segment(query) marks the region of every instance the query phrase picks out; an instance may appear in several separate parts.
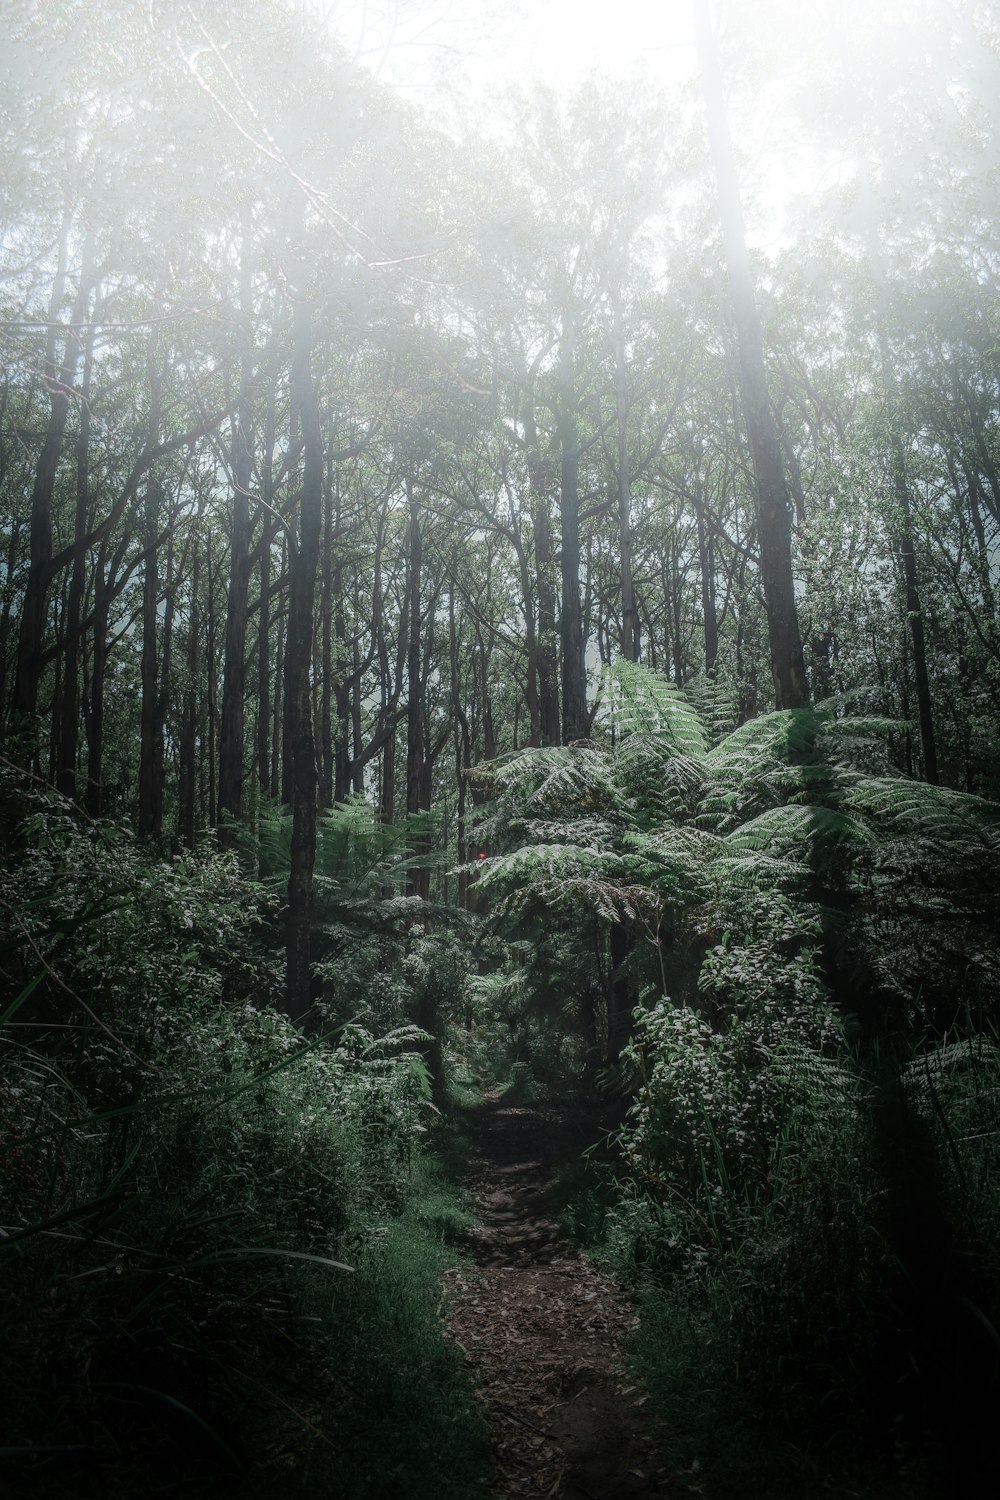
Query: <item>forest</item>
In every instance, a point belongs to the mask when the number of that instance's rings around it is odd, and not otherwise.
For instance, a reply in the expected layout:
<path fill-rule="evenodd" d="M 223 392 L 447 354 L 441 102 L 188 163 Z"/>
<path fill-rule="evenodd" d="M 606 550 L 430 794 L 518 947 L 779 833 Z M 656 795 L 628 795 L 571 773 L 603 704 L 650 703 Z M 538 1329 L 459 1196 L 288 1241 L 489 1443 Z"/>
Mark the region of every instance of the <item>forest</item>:
<path fill-rule="evenodd" d="M 979 1500 L 1000 1489 L 1000 17 L 987 0 L 684 0 L 674 44 L 691 66 L 497 87 L 483 97 L 400 87 L 373 72 L 333 23 L 340 7 L 298 0 L 12 0 L 0 13 L 0 1493 L 13 1499 L 630 1500 L 651 1497 Z M 388 19 L 431 31 L 448 5 L 385 0 Z"/>

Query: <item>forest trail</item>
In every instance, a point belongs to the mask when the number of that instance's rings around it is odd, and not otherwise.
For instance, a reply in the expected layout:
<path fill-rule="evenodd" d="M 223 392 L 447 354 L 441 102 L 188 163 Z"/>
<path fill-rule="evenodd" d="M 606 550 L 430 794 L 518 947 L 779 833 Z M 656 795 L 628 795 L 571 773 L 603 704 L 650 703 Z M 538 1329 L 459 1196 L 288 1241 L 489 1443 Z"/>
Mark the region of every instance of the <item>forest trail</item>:
<path fill-rule="evenodd" d="M 471 1234 L 476 1265 L 457 1267 L 447 1275 L 451 1305 L 446 1326 L 475 1370 L 493 1436 L 496 1500 L 644 1500 L 670 1494 L 640 1393 L 626 1375 L 620 1345 L 635 1321 L 619 1287 L 562 1238 L 547 1208 L 553 1173 L 592 1144 L 601 1130 L 594 1113 L 585 1109 L 509 1105 L 489 1094 L 475 1124 L 475 1148 L 468 1175 L 481 1223 Z"/>

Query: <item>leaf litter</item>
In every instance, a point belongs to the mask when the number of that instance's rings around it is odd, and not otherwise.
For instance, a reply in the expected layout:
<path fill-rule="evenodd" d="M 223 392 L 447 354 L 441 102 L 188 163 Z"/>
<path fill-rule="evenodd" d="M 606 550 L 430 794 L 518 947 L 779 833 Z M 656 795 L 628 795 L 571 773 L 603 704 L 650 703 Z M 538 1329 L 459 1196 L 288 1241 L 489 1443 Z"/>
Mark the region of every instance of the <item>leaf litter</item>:
<path fill-rule="evenodd" d="M 467 1175 L 481 1221 L 469 1235 L 475 1262 L 449 1271 L 447 1329 L 473 1369 L 493 1435 L 495 1500 L 647 1500 L 672 1493 L 661 1465 L 643 1393 L 626 1372 L 621 1349 L 636 1320 L 620 1288 L 581 1252 L 565 1242 L 546 1209 L 552 1171 L 594 1140 L 598 1127 L 575 1110 L 507 1105 L 489 1094 L 477 1122 L 477 1148 Z"/>

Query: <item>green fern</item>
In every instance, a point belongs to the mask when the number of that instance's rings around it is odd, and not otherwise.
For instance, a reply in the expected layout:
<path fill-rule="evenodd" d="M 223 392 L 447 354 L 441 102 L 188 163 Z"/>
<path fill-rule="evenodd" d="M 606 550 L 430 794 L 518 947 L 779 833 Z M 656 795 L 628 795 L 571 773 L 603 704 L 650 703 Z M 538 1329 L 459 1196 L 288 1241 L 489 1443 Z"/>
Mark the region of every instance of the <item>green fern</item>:
<path fill-rule="evenodd" d="M 602 723 L 617 735 L 641 734 L 658 736 L 677 754 L 698 756 L 706 753 L 709 738 L 705 724 L 693 703 L 685 694 L 666 679 L 642 665 L 620 658 L 605 670 L 602 696 L 604 707 Z"/>

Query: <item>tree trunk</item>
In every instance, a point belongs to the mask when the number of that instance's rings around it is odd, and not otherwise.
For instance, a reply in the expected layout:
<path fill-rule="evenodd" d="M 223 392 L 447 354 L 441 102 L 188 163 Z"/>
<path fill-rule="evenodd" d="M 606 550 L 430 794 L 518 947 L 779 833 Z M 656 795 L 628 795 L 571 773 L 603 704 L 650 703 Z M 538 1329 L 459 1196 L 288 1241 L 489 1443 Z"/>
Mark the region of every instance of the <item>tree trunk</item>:
<path fill-rule="evenodd" d="M 158 550 L 158 527 L 161 493 L 158 485 L 151 477 L 147 482 L 145 516 L 145 540 L 146 550 L 143 580 L 142 616 L 140 742 L 138 830 L 142 838 L 159 839 L 162 828 L 163 747 L 157 650 L 157 615 L 159 599 Z"/>
<path fill-rule="evenodd" d="M 286 732 L 289 742 L 292 821 L 291 857 L 287 895 L 286 1008 L 293 1021 L 302 1022 L 311 1005 L 310 937 L 317 830 L 317 798 L 318 780 L 310 684 L 318 561 L 322 519 L 323 449 L 319 408 L 312 373 L 312 316 L 308 304 L 300 298 L 294 306 L 294 345 L 291 375 L 293 398 L 297 406 L 303 441 L 303 478 L 300 496 L 298 539 L 291 556 L 290 591 L 284 667 Z"/>
<path fill-rule="evenodd" d="M 272 513 L 273 497 L 273 458 L 275 442 L 275 421 L 274 398 L 272 389 L 268 395 L 265 411 L 261 478 L 260 517 L 262 532 L 260 548 L 259 579 L 260 598 L 257 628 L 257 694 L 256 753 L 259 796 L 262 801 L 272 794 L 270 745 L 272 704 L 271 695 L 271 563 L 275 524 Z"/>
<path fill-rule="evenodd" d="M 899 517 L 896 546 L 903 573 L 905 605 L 911 643 L 918 714 L 918 721 L 924 777 L 931 784 L 939 784 L 939 775 L 923 616 L 914 547 L 911 505 L 902 447 L 894 435 L 893 450 L 894 488 Z"/>
<path fill-rule="evenodd" d="M 538 732 L 542 746 L 560 744 L 561 734 L 557 653 L 555 572 L 552 554 L 549 506 L 543 465 L 538 447 L 538 436 L 533 410 L 529 407 L 524 418 L 537 590 L 537 659 Z"/>
<path fill-rule="evenodd" d="M 419 509 L 415 488 L 411 480 L 407 479 L 406 488 L 409 509 L 408 538 L 407 639 L 407 721 L 406 812 L 412 816 L 421 810 L 423 802 L 424 774 L 424 734 L 421 663 L 421 596 L 422 540 L 419 521 Z M 428 890 L 427 870 L 416 867 L 410 883 L 410 893 L 425 898 Z"/>
<path fill-rule="evenodd" d="M 335 738 L 333 730 L 333 685 L 335 670 L 339 672 L 340 662 L 335 669 L 333 654 L 333 623 L 335 588 L 333 560 L 333 536 L 335 528 L 332 475 L 328 473 L 324 485 L 323 508 L 323 541 L 320 570 L 320 664 L 319 739 L 320 743 L 319 806 L 321 810 L 328 810 L 334 800 L 340 801 L 344 794 L 339 784 L 335 786 Z"/>
<path fill-rule="evenodd" d="M 94 596 L 92 638 L 93 646 L 85 721 L 88 749 L 86 806 L 91 817 L 99 817 L 103 810 L 103 775 L 105 692 L 109 643 L 108 638 L 110 610 L 113 593 L 114 562 L 108 567 L 105 547 L 102 543 L 94 575 Z"/>
<path fill-rule="evenodd" d="M 285 758 L 283 740 L 284 716 L 284 684 L 285 678 L 284 661 L 287 614 L 287 606 L 278 615 L 275 626 L 276 636 L 274 683 L 271 729 L 270 760 L 270 795 L 273 800 L 286 802 L 283 774 Z M 286 574 L 288 553 L 287 538 L 283 535 L 281 554 L 281 576 Z"/>
<path fill-rule="evenodd" d="M 250 500 L 253 460 L 253 441 L 251 303 L 248 249 L 244 242 L 241 271 L 241 306 L 239 340 L 241 371 L 240 387 L 233 427 L 231 460 L 233 485 L 231 523 L 229 583 L 225 626 L 223 681 L 219 734 L 218 835 L 221 848 L 234 847 L 244 814 L 243 788 L 244 774 L 247 615 L 249 598 L 251 529 Z"/>
<path fill-rule="evenodd" d="M 621 581 L 621 626 L 620 647 L 622 656 L 629 661 L 638 662 L 640 653 L 640 624 L 635 595 L 632 558 L 631 479 L 627 439 L 627 421 L 629 408 L 626 373 L 625 342 L 621 313 L 620 298 L 616 290 L 613 296 L 613 340 L 615 372 L 617 444 L 617 488 Z"/>
<path fill-rule="evenodd" d="M 875 319 L 883 396 L 889 411 L 889 454 L 896 515 L 894 521 L 894 545 L 902 568 L 905 608 L 912 652 L 923 770 L 926 781 L 937 785 L 939 778 L 923 616 L 914 546 L 911 498 L 898 413 L 899 397 L 886 324 L 887 288 L 875 226 L 874 208 L 867 171 L 862 172 L 862 191 L 867 223 L 867 260 L 875 291 Z"/>
<path fill-rule="evenodd" d="M 790 496 L 782 462 L 780 440 L 768 392 L 761 323 L 757 307 L 726 113 L 719 56 L 709 20 L 708 0 L 694 0 L 694 14 L 709 134 L 715 168 L 732 306 L 737 331 L 741 400 L 751 451 L 755 486 L 761 581 L 764 596 L 776 705 L 780 710 L 805 706 L 809 696 L 795 599 L 792 569 Z"/>
<path fill-rule="evenodd" d="M 193 557 L 186 654 L 186 677 L 179 752 L 178 813 L 178 834 L 181 842 L 190 850 L 195 847 L 196 761 L 198 718 L 198 654 L 200 555 L 196 543 Z"/>
<path fill-rule="evenodd" d="M 716 674 L 719 644 L 719 630 L 716 591 L 715 570 L 714 539 L 705 524 L 704 508 L 700 491 L 700 479 L 696 475 L 693 499 L 696 514 L 704 637 L 705 672 L 708 677 L 714 678 Z"/>
<path fill-rule="evenodd" d="M 76 454 L 76 505 L 74 523 L 74 542 L 77 548 L 72 565 L 67 603 L 67 632 L 63 674 L 62 713 L 57 760 L 57 784 L 62 793 L 75 801 L 77 794 L 77 763 L 81 709 L 80 675 L 81 621 L 86 583 L 86 561 L 83 542 L 88 530 L 90 494 L 89 477 L 90 394 L 94 333 L 91 325 L 86 338 Z"/>
<path fill-rule="evenodd" d="M 213 558 L 211 529 L 206 535 L 206 565 L 207 581 L 206 604 L 206 677 L 205 732 L 202 738 L 202 761 L 207 797 L 202 819 L 214 830 L 217 826 L 217 732 L 218 710 L 216 586 L 217 571 Z"/>
<path fill-rule="evenodd" d="M 570 317 L 565 315 L 560 346 L 558 431 L 561 454 L 560 516 L 561 536 L 561 570 L 562 742 L 567 744 L 584 737 L 589 727 L 587 702 L 583 628 L 580 587 L 579 453 L 574 390 L 574 337 Z"/>
<path fill-rule="evenodd" d="M 56 480 L 82 341 L 79 330 L 85 320 L 90 284 L 91 241 L 87 238 L 76 299 L 71 315 L 61 368 L 55 366 L 54 332 L 50 337 L 46 360 L 46 379 L 49 385 L 49 415 L 36 467 L 30 506 L 30 548 L 28 573 L 21 609 L 11 715 L 14 726 L 28 733 L 27 759 L 37 764 L 36 728 L 35 724 L 48 610 L 48 593 L 52 576 L 53 544 L 53 506 Z M 51 327 L 58 323 L 65 280 L 67 226 L 64 231 L 60 257 L 49 313 Z"/>
<path fill-rule="evenodd" d="M 380 813 L 382 823 L 387 826 L 395 821 L 395 814 L 396 779 L 395 775 L 396 761 L 395 749 L 396 751 L 395 734 L 391 733 L 386 740 L 382 752 L 382 763 Z"/>

